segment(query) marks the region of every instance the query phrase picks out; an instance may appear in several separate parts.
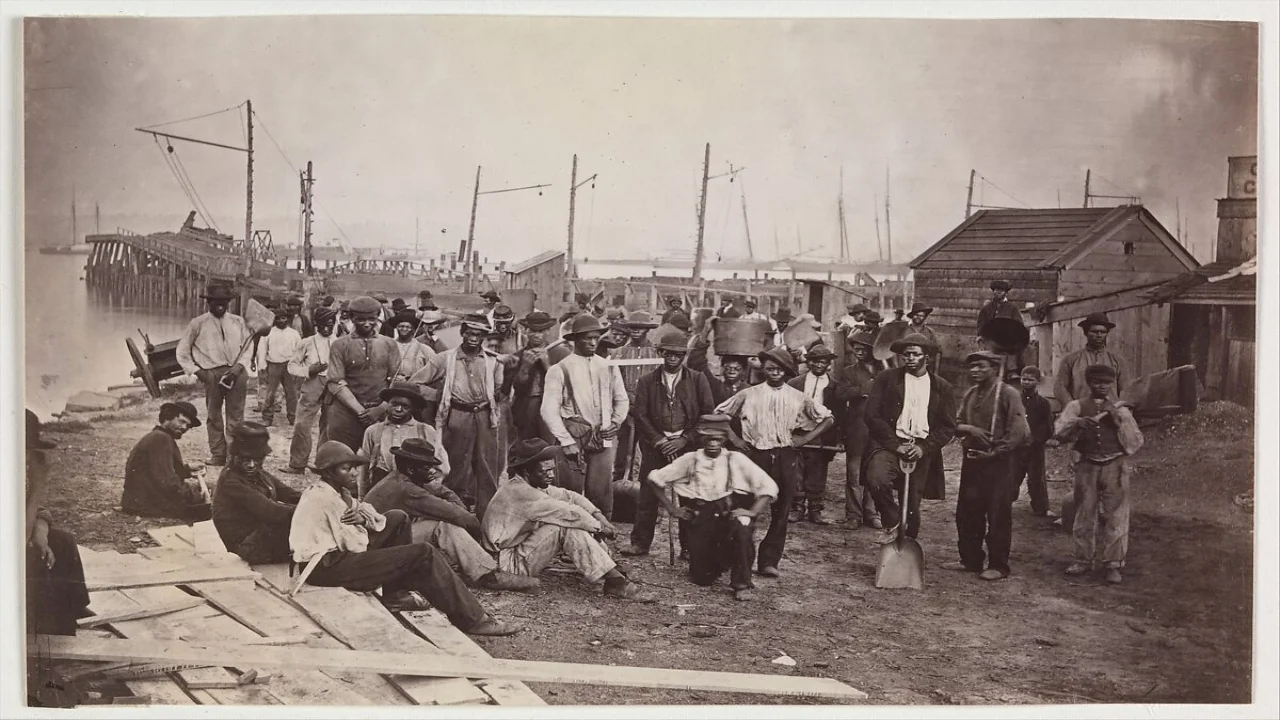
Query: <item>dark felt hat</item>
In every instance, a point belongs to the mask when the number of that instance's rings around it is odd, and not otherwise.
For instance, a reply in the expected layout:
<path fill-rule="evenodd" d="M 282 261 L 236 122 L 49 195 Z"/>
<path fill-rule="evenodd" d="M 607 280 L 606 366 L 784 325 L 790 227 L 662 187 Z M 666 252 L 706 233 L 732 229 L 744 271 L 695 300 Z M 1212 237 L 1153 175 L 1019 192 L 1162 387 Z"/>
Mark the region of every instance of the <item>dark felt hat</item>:
<path fill-rule="evenodd" d="M 361 458 L 344 443 L 334 440 L 329 440 L 322 444 L 317 451 L 314 463 L 311 469 L 318 474 L 332 467 L 347 463 L 354 463 L 364 465 L 370 464 L 367 459 Z"/>
<path fill-rule="evenodd" d="M 861 312 L 863 313 L 868 312 L 869 308 L 863 303 L 859 302 L 859 303 L 854 304 L 848 308 L 850 314 L 855 314 Z"/>
<path fill-rule="evenodd" d="M 539 438 L 533 438 L 520 441 L 509 448 L 508 455 L 508 468 L 515 468 L 524 466 L 532 463 L 550 459 L 555 459 L 557 455 L 556 447 L 548 444 Z"/>
<path fill-rule="evenodd" d="M 411 311 L 405 311 L 395 315 L 387 322 L 387 327 L 394 329 L 402 323 L 406 323 L 413 327 L 417 327 L 419 321 L 417 315 Z"/>
<path fill-rule="evenodd" d="M 269 444 L 270 435 L 267 427 L 254 421 L 242 421 L 232 429 L 229 450 L 229 454 L 261 459 L 271 452 Z"/>
<path fill-rule="evenodd" d="M 696 434 L 707 435 L 726 437 L 730 434 L 730 425 L 731 419 L 729 415 L 708 414 L 699 416 L 695 429 Z"/>
<path fill-rule="evenodd" d="M 421 393 L 417 385 L 409 382 L 395 382 L 389 387 L 379 392 L 378 399 L 386 403 L 395 397 L 402 397 L 410 400 L 413 405 L 418 408 L 422 408 L 426 406 L 427 402 Z"/>
<path fill-rule="evenodd" d="M 574 316 L 569 322 L 568 331 L 564 333 L 564 337 L 570 339 L 576 336 L 590 332 L 599 332 L 603 333 L 605 329 L 597 318 L 588 313 L 581 313 Z"/>
<path fill-rule="evenodd" d="M 514 311 L 509 306 L 503 305 L 499 305 L 495 307 L 493 314 L 493 319 L 496 321 L 500 320 L 507 321 L 513 321 L 515 317 Z"/>
<path fill-rule="evenodd" d="M 1097 312 L 1089 315 L 1077 323 L 1078 327 L 1086 329 L 1095 325 L 1102 325 L 1109 329 L 1114 328 L 1116 325 L 1108 319 L 1105 313 Z"/>
<path fill-rule="evenodd" d="M 483 293 L 480 293 L 480 297 L 484 299 L 491 300 L 497 302 L 501 300 L 501 298 L 499 294 L 493 290 L 489 290 Z"/>
<path fill-rule="evenodd" d="M 625 320 L 619 323 L 628 328 L 641 328 L 650 329 L 658 327 L 659 324 L 650 313 L 644 310 L 637 310 L 628 314 Z"/>
<path fill-rule="evenodd" d="M 225 284 L 219 283 L 208 284 L 205 293 L 200 296 L 207 300 L 228 301 L 236 298 L 237 296 L 233 288 Z"/>
<path fill-rule="evenodd" d="M 661 333 L 653 344 L 659 351 L 685 352 L 688 348 L 688 336 L 681 330 L 674 327 Z"/>
<path fill-rule="evenodd" d="M 1000 290 L 1007 291 L 1011 290 L 1011 284 L 1005 280 L 995 280 L 990 283 L 990 290 Z"/>
<path fill-rule="evenodd" d="M 358 296 L 349 301 L 347 309 L 350 313 L 375 314 L 379 313 L 381 309 L 377 299 L 367 296 Z"/>
<path fill-rule="evenodd" d="M 932 313 L 934 309 L 919 302 L 914 302 L 910 310 L 907 314 L 909 316 L 921 313 L 925 314 L 926 316 Z"/>
<path fill-rule="evenodd" d="M 163 403 L 160 408 L 161 413 L 171 409 L 175 410 L 186 417 L 190 422 L 190 427 L 194 429 L 203 425 L 199 419 L 196 407 L 191 402 L 181 401 Z"/>
<path fill-rule="evenodd" d="M 807 353 L 807 358 L 811 360 L 818 359 L 835 359 L 836 353 L 820 341 L 810 347 Z"/>
<path fill-rule="evenodd" d="M 869 310 L 864 314 L 864 322 L 874 325 L 882 322 L 883 318 L 877 311 Z"/>
<path fill-rule="evenodd" d="M 381 304 L 389 302 L 387 296 L 383 293 L 378 293 L 373 296 L 373 299 L 377 302 Z"/>
<path fill-rule="evenodd" d="M 493 329 L 487 316 L 482 314 L 468 314 L 462 320 L 462 329 L 478 329 L 488 333 Z"/>
<path fill-rule="evenodd" d="M 550 315 L 545 312 L 535 310 L 519 320 L 519 324 L 532 331 L 544 331 L 554 326 L 556 322 Z"/>
<path fill-rule="evenodd" d="M 858 344 L 864 345 L 870 348 L 874 348 L 876 340 L 876 334 L 865 330 L 861 330 L 850 335 L 847 340 L 847 344 L 851 345 Z"/>
<path fill-rule="evenodd" d="M 774 347 L 759 353 L 758 357 L 762 364 L 767 361 L 773 361 L 784 369 L 789 375 L 794 376 L 798 374 L 798 370 L 796 362 L 794 358 L 789 351 L 782 347 Z"/>
<path fill-rule="evenodd" d="M 998 367 L 1002 364 L 1004 357 L 997 353 L 985 350 L 972 352 L 968 354 L 965 359 L 965 363 L 968 364 L 979 361 L 983 361 L 988 362 Z"/>
<path fill-rule="evenodd" d="M 1114 367 L 1098 364 L 1086 367 L 1084 373 L 1086 381 L 1097 380 L 1107 380 L 1114 381 L 1118 375 Z"/>
<path fill-rule="evenodd" d="M 777 322 L 784 325 L 790 323 L 794 318 L 790 308 L 784 306 L 774 313 L 772 317 Z"/>
<path fill-rule="evenodd" d="M 403 311 L 407 309 L 408 307 L 407 303 L 401 298 L 395 298 L 391 303 L 391 308 L 394 312 L 398 313 Z"/>
<path fill-rule="evenodd" d="M 391 452 L 394 456 L 413 462 L 434 466 L 440 465 L 441 461 L 436 455 L 436 448 L 428 441 L 423 438 L 407 438 L 397 447 L 393 448 Z"/>
<path fill-rule="evenodd" d="M 331 308 L 325 307 L 321 307 L 314 310 L 312 319 L 314 325 L 322 325 L 332 323 L 336 320 L 337 312 Z"/>
<path fill-rule="evenodd" d="M 921 347 L 926 355 L 936 355 L 938 350 L 937 344 L 926 336 L 920 333 L 909 333 L 891 344 L 891 351 L 897 354 L 901 354 L 906 348 L 913 345 Z"/>

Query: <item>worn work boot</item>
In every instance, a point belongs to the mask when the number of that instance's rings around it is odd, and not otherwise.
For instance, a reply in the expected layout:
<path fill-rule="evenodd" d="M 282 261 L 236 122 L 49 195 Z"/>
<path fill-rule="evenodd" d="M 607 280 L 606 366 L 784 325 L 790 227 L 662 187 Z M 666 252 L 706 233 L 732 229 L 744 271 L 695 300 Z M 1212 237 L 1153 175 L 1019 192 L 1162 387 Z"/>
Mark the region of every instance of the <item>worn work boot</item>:
<path fill-rule="evenodd" d="M 492 590 L 525 592 L 540 588 L 540 582 L 538 578 L 520 575 L 494 570 L 480 579 L 478 584 L 483 588 Z"/>
<path fill-rule="evenodd" d="M 881 519 L 877 515 L 868 520 L 864 523 L 877 530 L 883 529 L 883 525 Z"/>
<path fill-rule="evenodd" d="M 763 577 L 776 578 L 780 576 L 780 572 L 775 566 L 765 566 L 758 569 L 757 573 Z"/>
<path fill-rule="evenodd" d="M 603 592 L 605 596 L 643 603 L 654 603 L 657 599 L 655 595 L 645 590 L 633 582 L 624 580 L 619 582 L 606 581 Z"/>
<path fill-rule="evenodd" d="M 432 605 L 427 601 L 425 597 L 416 591 L 406 590 L 383 596 L 382 601 L 385 608 L 391 612 L 415 611 L 432 609 Z"/>
<path fill-rule="evenodd" d="M 789 523 L 798 523 L 803 521 L 804 517 L 804 511 L 802 506 L 793 506 L 789 513 L 788 520 Z"/>
<path fill-rule="evenodd" d="M 649 548 L 642 547 L 633 544 L 622 548 L 618 551 L 622 555 L 631 557 L 642 556 L 647 556 L 650 552 Z"/>
<path fill-rule="evenodd" d="M 811 508 L 807 515 L 807 519 L 810 523 L 821 526 L 827 526 L 832 523 L 824 518 L 820 509 L 813 509 Z"/>
<path fill-rule="evenodd" d="M 1004 579 L 1008 577 L 1008 574 L 996 569 L 987 569 L 979 574 L 978 578 L 989 581 L 995 581 Z"/>
<path fill-rule="evenodd" d="M 466 634 L 481 636 L 505 636 L 514 634 L 524 630 L 522 626 L 516 624 L 498 620 L 488 613 L 472 627 L 465 630 Z"/>
<path fill-rule="evenodd" d="M 1069 576 L 1078 576 L 1086 574 L 1091 570 L 1090 566 L 1084 563 L 1075 562 L 1069 565 L 1065 570 L 1065 574 Z"/>
<path fill-rule="evenodd" d="M 1122 581 L 1122 576 L 1119 568 L 1108 568 L 1105 577 L 1105 582 L 1112 584 L 1120 584 Z"/>

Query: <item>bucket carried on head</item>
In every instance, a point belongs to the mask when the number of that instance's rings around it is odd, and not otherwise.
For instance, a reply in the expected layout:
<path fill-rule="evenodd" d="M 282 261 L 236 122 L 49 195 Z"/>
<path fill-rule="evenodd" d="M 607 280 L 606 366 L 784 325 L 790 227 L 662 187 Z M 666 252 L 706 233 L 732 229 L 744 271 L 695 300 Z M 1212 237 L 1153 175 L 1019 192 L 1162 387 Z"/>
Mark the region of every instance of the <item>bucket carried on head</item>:
<path fill-rule="evenodd" d="M 771 327 L 767 320 L 755 319 L 731 318 L 715 318 L 714 323 L 714 352 L 718 355 L 754 356 L 765 350 L 766 340 L 771 331 Z"/>

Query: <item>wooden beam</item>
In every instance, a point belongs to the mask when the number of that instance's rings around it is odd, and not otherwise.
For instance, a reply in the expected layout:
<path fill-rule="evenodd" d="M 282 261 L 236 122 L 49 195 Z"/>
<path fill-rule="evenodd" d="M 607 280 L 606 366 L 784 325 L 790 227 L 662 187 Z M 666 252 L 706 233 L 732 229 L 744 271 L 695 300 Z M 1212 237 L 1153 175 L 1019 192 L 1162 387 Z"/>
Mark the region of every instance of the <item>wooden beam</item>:
<path fill-rule="evenodd" d="M 213 567 L 215 568 L 193 569 L 161 573 L 151 573 L 144 575 L 105 577 L 86 579 L 86 586 L 89 592 L 105 590 L 179 585 L 230 580 L 256 579 L 260 576 L 254 571 L 231 567 Z"/>
<path fill-rule="evenodd" d="M 1049 306 L 1046 315 L 1042 318 L 1037 318 L 1034 313 L 1024 311 L 1024 318 L 1029 326 L 1042 325 L 1081 318 L 1096 312 L 1116 312 L 1127 309 L 1153 304 L 1151 293 L 1164 282 L 1158 282 L 1129 288 L 1119 291 L 1056 303 Z"/>
<path fill-rule="evenodd" d="M 234 650 L 193 643 L 131 640 L 109 640 L 47 635 L 28 635 L 27 654 L 50 659 L 190 663 L 202 662 L 237 667 L 266 667 L 347 670 L 434 677 L 474 677 L 508 679 L 535 682 L 745 693 L 779 696 L 860 700 L 868 695 L 834 679 L 778 675 L 619 666 L 598 666 L 589 664 L 468 658 L 455 656 L 397 652 L 257 647 L 246 647 Z"/>
<path fill-rule="evenodd" d="M 168 614 L 196 607 L 205 603 L 205 598 L 191 597 L 190 598 L 160 605 L 93 616 L 79 619 L 76 624 L 81 628 L 94 627 L 123 621 L 147 618 Z"/>

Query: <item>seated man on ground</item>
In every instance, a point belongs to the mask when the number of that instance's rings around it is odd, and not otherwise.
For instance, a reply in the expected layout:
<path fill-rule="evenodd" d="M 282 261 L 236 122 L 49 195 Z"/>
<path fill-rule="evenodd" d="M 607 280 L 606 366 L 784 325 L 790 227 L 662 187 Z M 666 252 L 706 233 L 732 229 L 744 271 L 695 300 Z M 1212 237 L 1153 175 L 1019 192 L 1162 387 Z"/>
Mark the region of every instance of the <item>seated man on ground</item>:
<path fill-rule="evenodd" d="M 526 591 L 538 587 L 540 583 L 536 578 L 511 574 L 498 570 L 497 562 L 486 552 L 472 535 L 480 536 L 480 522 L 468 510 L 457 495 L 443 485 L 443 472 L 436 448 L 428 441 L 416 438 L 408 438 L 390 451 L 395 458 L 396 469 L 378 482 L 364 499 L 381 513 L 397 510 L 405 512 L 412 521 L 412 542 L 424 542 L 438 548 L 469 581 L 486 589 Z"/>
<path fill-rule="evenodd" d="M 84 572 L 76 539 L 71 533 L 52 527 L 52 517 L 43 506 L 49 468 L 49 459 L 46 452 L 56 446 L 54 442 L 40 438 L 41 425 L 36 414 L 26 410 L 26 515 L 25 519 L 26 561 L 26 625 L 28 633 L 76 635 L 77 619 L 90 615 L 88 608 L 90 601 L 85 582 Z"/>
<path fill-rule="evenodd" d="M 318 449 L 313 471 L 321 477 L 302 493 L 291 524 L 289 542 L 294 562 L 304 564 L 305 581 L 319 587 L 339 587 L 365 592 L 383 587 L 382 603 L 392 612 L 436 608 L 445 614 L 453 624 L 469 634 L 491 636 L 515 634 L 520 627 L 493 618 L 449 566 L 445 556 L 428 544 L 412 542 L 410 518 L 401 510 L 389 510 L 384 516 L 368 503 L 355 500 L 349 492 L 356 487 L 361 467 L 368 463 L 339 441 L 327 441 Z"/>
<path fill-rule="evenodd" d="M 126 463 L 124 488 L 121 503 L 123 511 L 129 514 L 150 517 L 177 518 L 193 523 L 211 519 L 209 499 L 196 476 L 203 469 L 184 464 L 177 442 L 188 430 L 202 426 L 195 407 L 189 401 L 166 402 L 160 408 L 157 426 L 140 439 L 131 451 Z"/>
<path fill-rule="evenodd" d="M 290 524 L 300 496 L 298 491 L 283 483 L 264 469 L 263 461 L 270 452 L 268 427 L 246 420 L 233 429 L 228 464 L 219 477 L 214 494 L 212 513 L 213 523 L 226 548 L 252 565 L 288 561 Z"/>
<path fill-rule="evenodd" d="M 670 514 L 686 523 L 690 566 L 690 578 L 695 585 L 710 586 L 727 568 L 731 575 L 731 587 L 737 600 L 751 600 L 751 567 L 755 556 L 754 533 L 755 519 L 778 497 L 777 483 L 744 454 L 724 449 L 730 430 L 730 417 L 723 415 L 704 415 L 699 418 L 696 431 L 700 437 L 701 449 L 678 458 L 666 466 L 653 470 L 645 480 L 657 489 L 656 495 Z M 669 485 L 679 497 L 679 507 L 673 506 L 665 491 Z"/>
<path fill-rule="evenodd" d="M 407 382 L 397 382 L 379 393 L 379 399 L 387 403 L 387 412 L 384 419 L 368 427 L 364 432 L 363 440 L 357 455 L 369 462 L 368 472 L 361 488 L 361 496 L 365 495 L 384 477 L 393 471 L 396 465 L 393 450 L 409 438 L 425 440 L 433 446 L 443 474 L 447 475 L 450 470 L 449 458 L 442 445 L 436 428 L 414 418 L 427 406 L 427 401 L 420 392 L 417 385 Z"/>
<path fill-rule="evenodd" d="M 540 439 L 523 440 L 511 448 L 508 469 L 514 474 L 494 495 L 483 518 L 484 533 L 487 544 L 498 551 L 498 566 L 507 572 L 535 577 L 562 553 L 567 554 L 587 581 L 592 583 L 604 579 L 604 595 L 641 602 L 653 602 L 657 599 L 629 580 L 618 568 L 597 536 L 612 537 L 616 531 L 603 514 L 581 494 L 550 485 L 556 474 L 557 449 Z"/>

